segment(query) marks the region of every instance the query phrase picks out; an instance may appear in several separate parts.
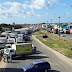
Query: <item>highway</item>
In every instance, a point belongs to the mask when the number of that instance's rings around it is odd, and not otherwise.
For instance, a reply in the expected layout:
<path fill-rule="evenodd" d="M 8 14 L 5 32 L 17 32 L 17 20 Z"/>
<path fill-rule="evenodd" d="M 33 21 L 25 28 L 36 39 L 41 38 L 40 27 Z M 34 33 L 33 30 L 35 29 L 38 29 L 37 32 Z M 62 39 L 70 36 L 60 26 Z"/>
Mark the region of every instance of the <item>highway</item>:
<path fill-rule="evenodd" d="M 17 57 L 17 58 L 12 60 L 12 63 L 7 63 L 4 69 L 3 68 L 3 72 L 23 72 L 22 67 L 29 65 L 31 62 L 36 61 L 44 60 L 48 61 L 51 65 L 51 70 L 48 71 L 51 72 L 72 72 L 72 62 L 71 64 L 62 59 L 62 57 L 60 57 L 47 48 L 39 42 L 36 40 L 34 40 L 36 39 L 31 37 L 32 42 L 37 48 L 37 49 L 36 53 L 28 56 L 24 58 L 25 57 Z"/>
<path fill-rule="evenodd" d="M 65 37 L 63 37 L 64 39 L 72 42 L 72 34 L 64 34 Z"/>

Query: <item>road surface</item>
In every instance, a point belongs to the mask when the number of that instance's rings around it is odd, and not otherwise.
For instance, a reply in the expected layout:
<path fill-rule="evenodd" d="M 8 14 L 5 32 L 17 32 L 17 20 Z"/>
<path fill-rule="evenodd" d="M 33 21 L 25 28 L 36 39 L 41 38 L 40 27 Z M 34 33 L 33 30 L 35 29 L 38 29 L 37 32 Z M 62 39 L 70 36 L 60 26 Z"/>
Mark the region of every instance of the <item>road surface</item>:
<path fill-rule="evenodd" d="M 22 57 L 18 57 L 11 62 L 13 63 L 9 63 L 5 65 L 7 66 L 3 69 L 3 72 L 23 72 L 22 67 L 29 65 L 31 62 L 36 61 L 44 60 L 48 61 L 51 65 L 51 70 L 48 72 L 72 72 L 72 64 L 69 63 L 64 60 L 63 61 L 61 57 L 58 57 L 58 55 L 54 53 L 52 53 L 54 52 L 50 50 L 46 47 L 36 40 L 34 40 L 36 39 L 31 37 L 32 41 L 32 42 L 37 48 L 37 52 L 34 54 L 27 56 L 26 58 Z"/>
<path fill-rule="evenodd" d="M 62 38 L 64 38 L 64 39 L 72 42 L 72 34 L 63 34 L 66 36 Z"/>

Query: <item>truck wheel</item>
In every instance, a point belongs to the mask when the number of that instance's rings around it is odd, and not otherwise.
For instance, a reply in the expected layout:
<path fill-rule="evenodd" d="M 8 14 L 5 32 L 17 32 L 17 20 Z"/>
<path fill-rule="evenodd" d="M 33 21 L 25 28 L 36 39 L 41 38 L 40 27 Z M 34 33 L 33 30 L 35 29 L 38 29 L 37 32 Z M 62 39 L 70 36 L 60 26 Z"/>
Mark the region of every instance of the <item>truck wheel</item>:
<path fill-rule="evenodd" d="M 36 51 L 36 47 L 35 46 L 34 51 Z"/>
<path fill-rule="evenodd" d="M 25 57 L 24 53 L 22 56 Z"/>

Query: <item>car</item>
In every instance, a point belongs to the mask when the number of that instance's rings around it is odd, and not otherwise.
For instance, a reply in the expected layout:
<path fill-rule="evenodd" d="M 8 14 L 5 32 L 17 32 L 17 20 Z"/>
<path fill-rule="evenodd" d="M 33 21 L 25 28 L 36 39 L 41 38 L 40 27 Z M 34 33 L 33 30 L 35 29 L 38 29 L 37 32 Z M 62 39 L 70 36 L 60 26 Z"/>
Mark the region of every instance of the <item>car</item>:
<path fill-rule="evenodd" d="M 32 51 L 35 52 L 36 51 L 36 47 L 32 44 Z"/>
<path fill-rule="evenodd" d="M 50 69 L 51 69 L 50 64 L 46 61 L 35 61 L 37 62 L 33 62 L 28 66 L 23 67 L 23 71 L 26 72 L 47 72 L 49 68 Z"/>
<path fill-rule="evenodd" d="M 61 34 L 61 37 L 65 37 L 65 35 L 63 34 Z"/>
<path fill-rule="evenodd" d="M 24 35 L 23 38 L 23 40 L 28 41 L 30 40 L 30 37 L 28 35 Z"/>

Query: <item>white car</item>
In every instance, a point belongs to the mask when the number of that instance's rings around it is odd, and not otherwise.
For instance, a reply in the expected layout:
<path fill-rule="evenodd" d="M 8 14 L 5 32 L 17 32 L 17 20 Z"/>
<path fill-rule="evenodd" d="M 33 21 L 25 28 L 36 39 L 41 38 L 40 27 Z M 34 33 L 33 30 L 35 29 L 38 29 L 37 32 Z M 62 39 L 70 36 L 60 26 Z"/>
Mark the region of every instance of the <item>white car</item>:
<path fill-rule="evenodd" d="M 65 37 L 65 35 L 63 34 L 61 34 L 61 37 Z"/>
<path fill-rule="evenodd" d="M 36 51 L 36 47 L 32 44 L 32 51 L 35 52 Z"/>

